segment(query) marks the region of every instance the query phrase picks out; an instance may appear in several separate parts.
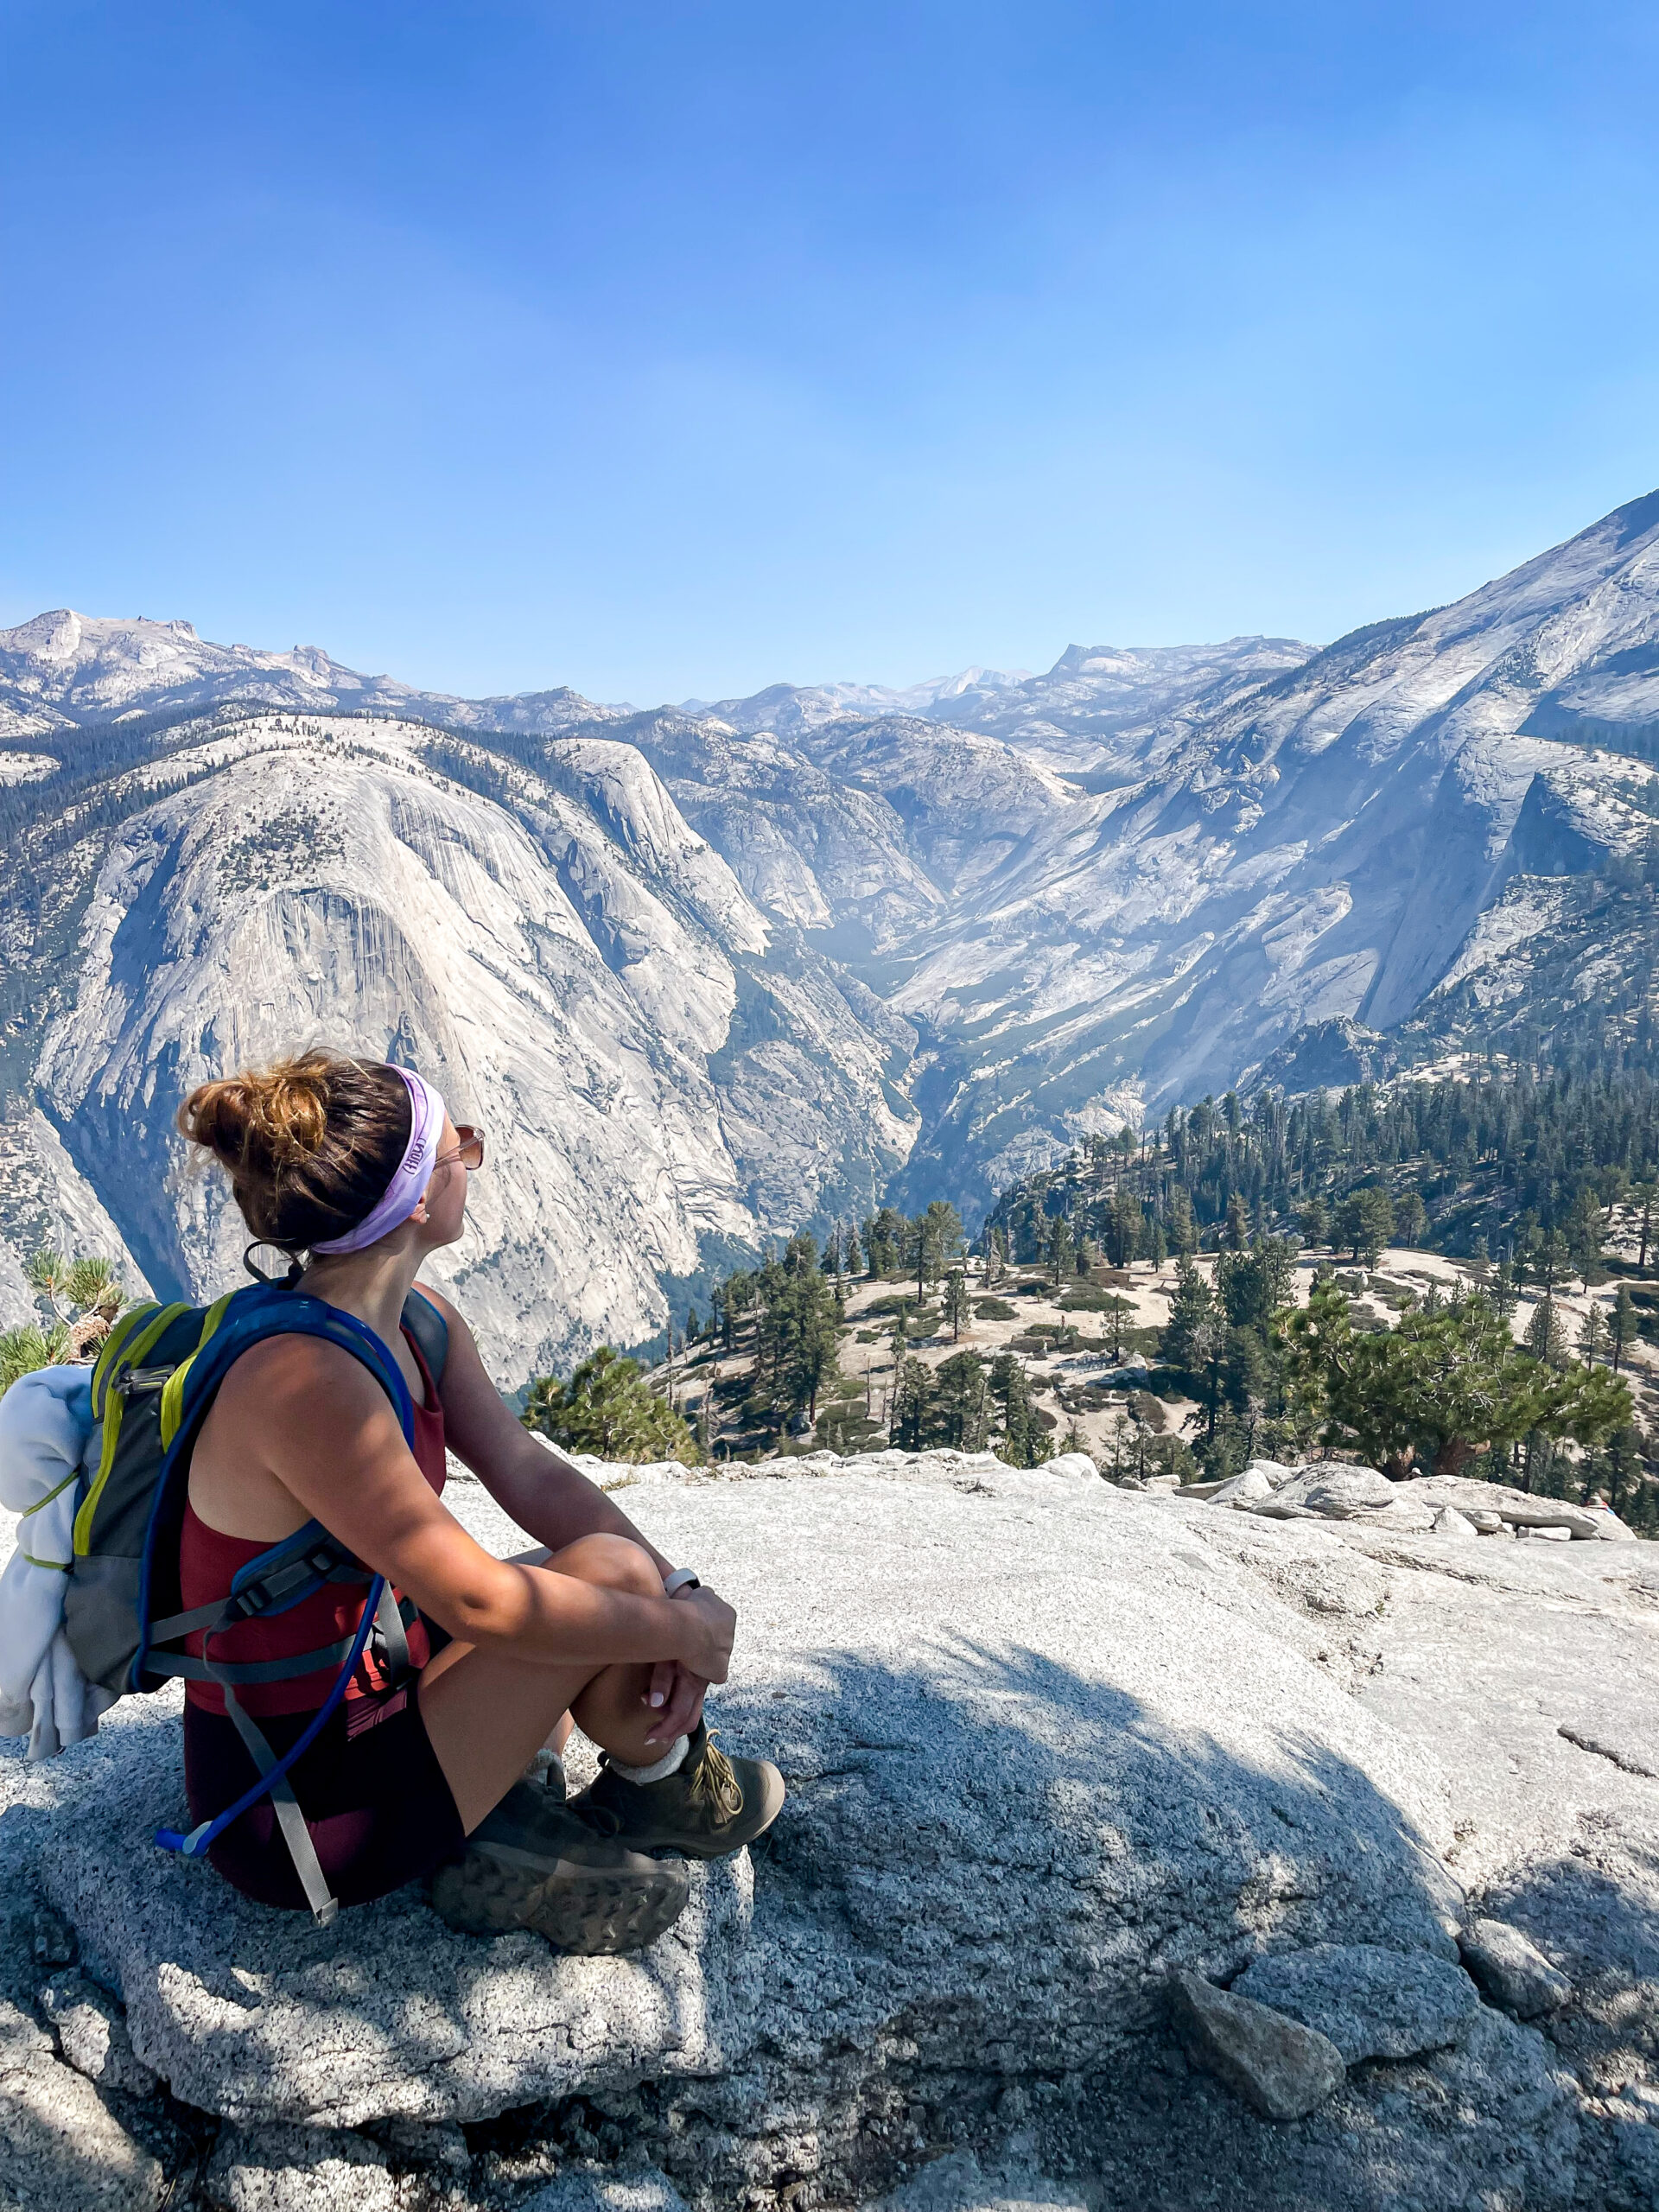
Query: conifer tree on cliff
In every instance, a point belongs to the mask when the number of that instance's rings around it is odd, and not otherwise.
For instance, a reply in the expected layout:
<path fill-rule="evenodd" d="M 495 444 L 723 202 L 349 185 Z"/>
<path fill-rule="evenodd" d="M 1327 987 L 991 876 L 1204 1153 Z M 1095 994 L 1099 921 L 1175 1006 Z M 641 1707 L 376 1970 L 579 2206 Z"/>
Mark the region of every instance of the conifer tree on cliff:
<path fill-rule="evenodd" d="M 1629 1388 L 1611 1372 L 1567 1361 L 1558 1370 L 1519 1348 L 1488 1300 L 1473 1294 L 1436 1313 L 1408 1313 L 1394 1330 L 1363 1334 L 1352 1330 L 1348 1301 L 1334 1281 L 1316 1284 L 1306 1309 L 1280 1315 L 1280 1336 L 1292 1392 L 1307 1410 L 1323 1420 L 1326 1444 L 1350 1449 L 1396 1479 L 1405 1477 L 1417 1457 L 1439 1474 L 1459 1475 L 1481 1449 L 1504 1449 L 1530 1433 L 1591 1445 L 1631 1421 Z"/>

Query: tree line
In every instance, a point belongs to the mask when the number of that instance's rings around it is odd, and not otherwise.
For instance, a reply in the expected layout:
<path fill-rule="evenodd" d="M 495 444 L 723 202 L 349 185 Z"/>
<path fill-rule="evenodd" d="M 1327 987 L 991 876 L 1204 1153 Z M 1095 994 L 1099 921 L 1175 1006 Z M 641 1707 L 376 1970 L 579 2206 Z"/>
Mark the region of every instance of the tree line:
<path fill-rule="evenodd" d="M 1000 1243 L 1021 1265 L 1046 1257 L 1062 1213 L 1074 1249 L 1091 1242 L 1113 1266 L 1204 1249 L 1244 1249 L 1265 1234 L 1296 1230 L 1308 1243 L 1332 1243 L 1363 1261 L 1393 1242 L 1514 1262 L 1519 1247 L 1535 1233 L 1560 1233 L 1578 1259 L 1597 1252 L 1609 1209 L 1632 1202 L 1649 1224 L 1659 1208 L 1659 1084 L 1643 1068 L 1585 1072 L 1489 1071 L 1467 1079 L 1363 1085 L 1292 1099 L 1266 1090 L 1247 1103 L 1236 1091 L 1177 1109 L 1144 1130 L 1093 1136 L 1054 1166 L 1023 1179 L 1001 1195 L 982 1232 L 987 1250 Z"/>

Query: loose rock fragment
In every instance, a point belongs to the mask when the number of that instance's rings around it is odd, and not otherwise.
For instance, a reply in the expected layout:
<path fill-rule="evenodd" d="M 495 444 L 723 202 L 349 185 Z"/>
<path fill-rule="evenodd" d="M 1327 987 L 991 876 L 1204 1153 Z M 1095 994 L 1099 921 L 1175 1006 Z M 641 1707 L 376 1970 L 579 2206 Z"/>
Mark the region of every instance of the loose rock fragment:
<path fill-rule="evenodd" d="M 74 1961 L 77 1950 L 76 1934 L 62 1914 L 48 1904 L 36 1910 L 33 1917 L 33 1950 L 36 1964 L 49 1967 L 68 1965 Z"/>
<path fill-rule="evenodd" d="M 105 2088 L 147 2097 L 158 2088 L 158 2076 L 134 2051 L 123 2012 L 112 1999 L 77 1969 L 69 1969 L 54 1977 L 41 1989 L 40 2004 L 54 2032 L 63 2057 L 74 2069 Z"/>
<path fill-rule="evenodd" d="M 1476 1988 L 1460 1967 L 1424 1952 L 1399 1952 L 1372 1945 L 1319 1944 L 1300 1951 L 1257 1959 L 1234 1984 L 1234 1993 L 1278 2009 L 1330 2039 L 1350 2066 L 1370 2058 L 1403 2059 L 1456 2043 L 1480 2012 Z"/>
<path fill-rule="evenodd" d="M 1459 1940 L 1459 1950 L 1467 1970 L 1489 1999 L 1521 2018 L 1529 2019 L 1555 2009 L 1572 1997 L 1573 1984 L 1517 1928 L 1497 1919 L 1481 1918 Z"/>
<path fill-rule="evenodd" d="M 1342 2053 L 1326 2036 L 1265 2005 L 1218 1988 L 1195 1974 L 1179 1970 L 1170 1978 L 1170 2015 L 1189 2056 L 1226 2082 L 1266 2118 L 1279 2120 L 1298 2120 L 1314 2109 L 1340 2085 L 1346 2075 Z"/>
<path fill-rule="evenodd" d="M 345 2131 L 279 2124 L 251 2127 L 229 2125 L 221 2134 L 203 2179 L 208 2201 L 226 2212 L 397 2212 L 399 2192 L 387 2170 L 385 2154 L 365 2137 Z"/>

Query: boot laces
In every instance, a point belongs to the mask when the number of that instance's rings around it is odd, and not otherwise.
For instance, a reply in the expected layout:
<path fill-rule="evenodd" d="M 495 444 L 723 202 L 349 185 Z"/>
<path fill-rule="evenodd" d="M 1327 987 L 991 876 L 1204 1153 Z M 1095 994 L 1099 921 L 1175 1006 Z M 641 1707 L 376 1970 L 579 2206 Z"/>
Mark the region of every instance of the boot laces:
<path fill-rule="evenodd" d="M 715 1742 L 715 1730 L 708 1732 L 702 1757 L 691 1778 L 689 1795 L 693 1802 L 707 1802 L 723 1820 L 734 1820 L 743 1808 L 742 1791 L 729 1760 Z"/>

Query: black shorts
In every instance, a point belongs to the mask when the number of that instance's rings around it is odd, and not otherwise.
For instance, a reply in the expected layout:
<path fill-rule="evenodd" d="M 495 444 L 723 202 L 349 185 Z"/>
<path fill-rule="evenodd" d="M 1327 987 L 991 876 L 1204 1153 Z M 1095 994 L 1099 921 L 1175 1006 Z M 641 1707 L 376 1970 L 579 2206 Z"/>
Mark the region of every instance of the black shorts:
<path fill-rule="evenodd" d="M 412 1679 L 393 1692 L 344 1700 L 288 1774 L 330 1889 L 342 1906 L 367 1902 L 412 1881 L 463 1848 L 463 1825 L 420 1715 L 416 1682 Z M 277 1908 L 308 1909 L 298 1877 L 268 1796 L 238 1816 L 208 1850 L 209 1862 L 238 1891 L 257 1902 Z M 257 1779 L 257 1770 L 232 1719 L 186 1703 L 184 1720 L 185 1780 L 193 1821 L 214 1818 Z M 302 1733 L 315 1715 L 299 1713 L 259 1719 L 258 1726 L 279 1758 Z"/>

